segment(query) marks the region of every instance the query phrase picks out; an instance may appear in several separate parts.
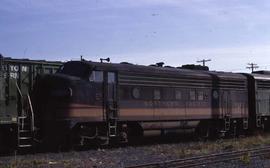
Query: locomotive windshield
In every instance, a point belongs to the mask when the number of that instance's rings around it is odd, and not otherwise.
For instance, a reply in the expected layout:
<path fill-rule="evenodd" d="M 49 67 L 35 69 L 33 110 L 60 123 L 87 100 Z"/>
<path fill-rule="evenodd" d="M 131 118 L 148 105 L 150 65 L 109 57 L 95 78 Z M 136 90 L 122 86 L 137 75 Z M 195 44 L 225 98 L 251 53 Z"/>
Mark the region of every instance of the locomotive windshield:
<path fill-rule="evenodd" d="M 89 65 L 79 62 L 67 62 L 69 63 L 65 63 L 59 70 L 58 73 L 66 74 L 69 75 L 78 77 L 83 78 L 88 78 L 89 74 L 91 74 L 91 67 L 90 69 Z"/>
<path fill-rule="evenodd" d="M 97 83 L 103 82 L 103 77 L 104 79 L 103 75 L 103 71 L 94 71 L 90 74 L 89 79 L 89 81 L 92 82 L 99 82 Z"/>

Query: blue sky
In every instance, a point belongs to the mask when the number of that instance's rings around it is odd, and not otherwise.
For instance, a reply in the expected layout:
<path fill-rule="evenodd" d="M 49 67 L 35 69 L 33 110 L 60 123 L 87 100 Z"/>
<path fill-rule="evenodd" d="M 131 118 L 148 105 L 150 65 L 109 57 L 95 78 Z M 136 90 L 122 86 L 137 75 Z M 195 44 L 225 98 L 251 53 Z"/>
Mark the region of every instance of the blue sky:
<path fill-rule="evenodd" d="M 3 55 L 18 58 L 24 58 L 54 60 L 62 60 L 79 59 L 81 54 L 86 59 L 98 61 L 100 57 L 110 57 L 113 62 L 120 62 L 124 61 L 146 65 L 162 61 L 171 66 L 196 63 L 198 59 L 209 58 L 213 59 L 208 64 L 212 70 L 235 71 L 248 71 L 244 68 L 248 62 L 255 62 L 263 69 L 270 69 L 270 1 L 264 0 L 259 1 L 249 0 L 228 0 L 224 1 L 216 0 L 75 0 L 0 0 L 0 51 Z"/>

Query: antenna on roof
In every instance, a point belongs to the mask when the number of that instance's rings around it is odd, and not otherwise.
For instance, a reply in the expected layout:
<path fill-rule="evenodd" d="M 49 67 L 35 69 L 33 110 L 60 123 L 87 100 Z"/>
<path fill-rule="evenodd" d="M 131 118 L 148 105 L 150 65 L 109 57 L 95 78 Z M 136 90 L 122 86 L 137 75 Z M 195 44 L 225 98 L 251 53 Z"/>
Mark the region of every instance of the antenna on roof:
<path fill-rule="evenodd" d="M 110 58 L 109 57 L 105 59 L 104 58 L 100 58 L 100 62 L 103 63 L 105 61 L 109 63 L 110 62 Z"/>
<path fill-rule="evenodd" d="M 165 62 L 159 62 L 155 64 L 159 67 L 163 67 L 164 63 Z"/>
<path fill-rule="evenodd" d="M 85 61 L 85 58 L 84 60 L 83 55 L 80 55 L 80 59 L 81 61 Z"/>

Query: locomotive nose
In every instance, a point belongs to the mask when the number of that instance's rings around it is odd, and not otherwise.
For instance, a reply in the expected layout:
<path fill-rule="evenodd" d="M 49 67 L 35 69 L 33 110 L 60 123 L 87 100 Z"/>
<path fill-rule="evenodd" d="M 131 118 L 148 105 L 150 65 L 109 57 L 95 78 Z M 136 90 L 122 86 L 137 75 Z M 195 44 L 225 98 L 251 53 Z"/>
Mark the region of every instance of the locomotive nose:
<path fill-rule="evenodd" d="M 45 101 L 47 100 L 45 98 L 51 97 L 50 98 L 56 97 L 60 98 L 61 97 L 70 97 L 72 93 L 72 79 L 69 78 L 63 75 L 45 75 L 36 81 L 34 88 L 34 91 L 36 95 L 40 95 L 36 98 L 40 98 Z"/>
<path fill-rule="evenodd" d="M 61 114 L 63 110 L 69 106 L 67 105 L 71 102 L 73 94 L 73 83 L 75 79 L 72 79 L 69 77 L 62 75 L 54 74 L 56 75 L 46 75 L 37 80 L 34 87 L 33 98 L 34 96 L 34 110 L 38 118 L 44 120 L 54 118 Z"/>
<path fill-rule="evenodd" d="M 65 75 L 61 74 L 56 74 L 54 75 L 47 75 L 43 77 L 38 81 L 36 83 L 35 99 L 36 103 L 36 107 L 35 111 L 41 120 L 52 120 L 63 119 L 67 120 L 73 117 L 80 117 L 89 113 L 87 110 L 95 104 L 96 96 L 98 94 L 95 94 L 96 91 L 90 83 L 86 81 L 79 78 Z"/>
<path fill-rule="evenodd" d="M 47 90 L 46 94 L 49 96 L 49 99 L 54 99 L 58 100 L 58 101 L 67 99 L 72 97 L 72 82 L 73 80 L 69 78 L 61 76 L 55 75 L 53 76 L 48 76 L 48 78 L 46 79 L 44 79 L 44 81 L 46 85 L 44 86 L 44 90 Z"/>

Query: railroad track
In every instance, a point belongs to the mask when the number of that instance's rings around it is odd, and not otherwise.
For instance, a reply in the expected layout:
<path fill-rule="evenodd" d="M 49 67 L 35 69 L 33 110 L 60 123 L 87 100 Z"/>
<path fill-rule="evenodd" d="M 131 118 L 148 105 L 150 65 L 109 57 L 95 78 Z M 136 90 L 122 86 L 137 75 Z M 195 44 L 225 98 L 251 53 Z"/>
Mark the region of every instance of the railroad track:
<path fill-rule="evenodd" d="M 180 168 L 197 167 L 211 165 L 224 162 L 228 162 L 238 160 L 248 161 L 251 158 L 262 156 L 270 156 L 270 146 L 266 146 L 268 147 L 263 147 L 237 151 L 220 153 L 200 156 L 192 157 L 182 159 L 172 160 L 161 162 L 152 163 L 128 166 L 124 168 Z"/>

